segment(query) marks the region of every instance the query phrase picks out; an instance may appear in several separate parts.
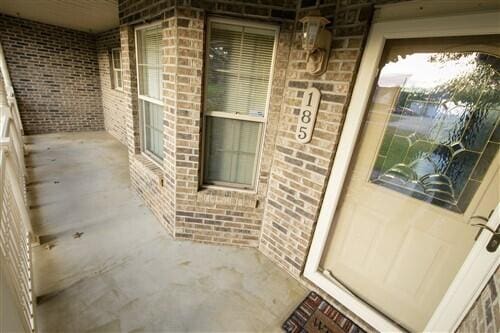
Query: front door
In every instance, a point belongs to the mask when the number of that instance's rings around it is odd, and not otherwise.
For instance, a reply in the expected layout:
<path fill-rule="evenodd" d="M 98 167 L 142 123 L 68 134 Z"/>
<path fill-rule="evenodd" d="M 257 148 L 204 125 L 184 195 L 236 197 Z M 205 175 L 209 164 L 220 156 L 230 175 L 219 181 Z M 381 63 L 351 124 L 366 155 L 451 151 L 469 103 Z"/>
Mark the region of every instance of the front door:
<path fill-rule="evenodd" d="M 378 75 L 332 223 L 332 227 L 319 264 L 321 271 L 344 286 L 351 293 L 401 327 L 410 331 L 423 331 L 474 245 L 479 229 L 472 225 L 488 218 L 499 203 L 500 129 L 500 35 L 480 36 L 389 40 L 384 47 Z"/>

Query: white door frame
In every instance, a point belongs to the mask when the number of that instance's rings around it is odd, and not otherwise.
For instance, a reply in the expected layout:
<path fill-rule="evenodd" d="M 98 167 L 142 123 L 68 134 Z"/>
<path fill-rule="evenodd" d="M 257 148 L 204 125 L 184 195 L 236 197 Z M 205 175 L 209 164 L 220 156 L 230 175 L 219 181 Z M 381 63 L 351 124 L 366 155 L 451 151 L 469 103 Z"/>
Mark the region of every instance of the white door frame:
<path fill-rule="evenodd" d="M 380 22 L 376 22 L 372 25 L 360 66 L 332 169 L 330 175 L 320 213 L 305 267 L 304 276 L 379 331 L 388 332 L 401 331 L 400 327 L 319 271 L 319 266 L 342 190 L 346 176 L 370 97 L 373 84 L 378 74 L 378 67 L 386 39 L 407 38 L 440 37 L 500 34 L 500 11 L 490 12 L 448 16 L 437 16 Z M 491 237 L 489 232 L 483 231 L 426 327 L 425 331 L 454 331 L 457 327 L 500 263 L 500 251 L 487 255 L 482 251 Z M 500 205 L 498 205 L 488 224 L 494 229 L 500 222 Z"/>

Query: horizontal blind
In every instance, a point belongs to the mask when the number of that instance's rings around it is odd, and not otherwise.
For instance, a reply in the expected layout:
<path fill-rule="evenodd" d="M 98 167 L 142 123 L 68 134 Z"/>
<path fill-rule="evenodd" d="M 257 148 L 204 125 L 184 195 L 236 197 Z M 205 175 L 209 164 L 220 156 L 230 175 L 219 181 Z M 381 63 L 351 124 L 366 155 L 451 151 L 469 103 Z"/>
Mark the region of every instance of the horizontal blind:
<path fill-rule="evenodd" d="M 142 103 L 142 108 L 144 111 L 144 140 L 145 148 L 150 152 L 160 159 L 163 158 L 163 107 L 143 100 Z"/>
<path fill-rule="evenodd" d="M 122 76 L 121 55 L 121 53 L 119 49 L 116 49 L 112 50 L 112 70 L 114 82 L 114 88 L 116 88 L 120 89 L 123 87 Z"/>
<path fill-rule="evenodd" d="M 257 28 L 220 23 L 212 23 L 210 27 L 210 38 L 208 48 L 207 71 L 207 90 L 206 111 L 215 111 L 241 114 L 258 117 L 263 117 L 265 113 L 274 48 L 275 30 L 269 29 Z"/>
<path fill-rule="evenodd" d="M 153 27 L 139 30 L 137 35 L 138 39 L 138 61 L 139 79 L 140 95 L 147 96 L 159 100 L 161 99 L 161 83 L 162 63 L 161 54 L 162 35 L 161 26 L 155 26 Z"/>
<path fill-rule="evenodd" d="M 121 70 L 121 66 L 120 51 L 118 50 L 114 50 L 112 51 L 113 55 L 113 68 L 116 70 Z"/>
<path fill-rule="evenodd" d="M 137 30 L 137 57 L 138 71 L 140 107 L 142 124 L 142 145 L 146 152 L 151 156 L 158 159 L 163 159 L 163 122 L 164 108 L 161 100 L 162 64 L 162 33 L 161 24 Z"/>
<path fill-rule="evenodd" d="M 115 88 L 119 88 L 119 89 L 123 88 L 122 73 L 122 71 L 117 71 L 119 70 L 115 71 Z"/>
<path fill-rule="evenodd" d="M 204 178 L 206 183 L 233 183 L 250 186 L 252 185 L 257 159 L 260 135 L 259 135 L 262 124 L 258 122 L 245 121 L 216 117 L 206 117 L 206 143 L 205 157 L 206 161 Z"/>

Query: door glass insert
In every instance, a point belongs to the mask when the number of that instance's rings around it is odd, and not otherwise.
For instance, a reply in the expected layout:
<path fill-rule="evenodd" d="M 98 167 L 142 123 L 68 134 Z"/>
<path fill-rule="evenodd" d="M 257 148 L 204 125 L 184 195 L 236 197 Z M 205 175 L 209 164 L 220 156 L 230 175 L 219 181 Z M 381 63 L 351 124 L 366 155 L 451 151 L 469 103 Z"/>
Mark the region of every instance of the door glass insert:
<path fill-rule="evenodd" d="M 500 157 L 498 153 L 500 143 L 499 122 L 500 105 L 499 84 L 500 55 L 499 36 L 492 36 L 391 40 L 387 41 L 379 67 L 379 72 L 349 167 L 320 264 L 321 271 L 336 284 L 340 283 L 358 297 L 406 330 L 419 332 L 423 330 L 472 248 L 477 229 L 469 224 L 472 215 L 488 216 L 499 200 Z"/>
<path fill-rule="evenodd" d="M 499 58 L 480 52 L 434 52 L 399 55 L 384 65 L 377 84 L 377 91 L 391 98 L 391 112 L 370 178 L 372 182 L 453 211 L 464 212 L 482 180 L 484 172 L 492 161 L 497 146 L 494 135 L 500 113 Z"/>

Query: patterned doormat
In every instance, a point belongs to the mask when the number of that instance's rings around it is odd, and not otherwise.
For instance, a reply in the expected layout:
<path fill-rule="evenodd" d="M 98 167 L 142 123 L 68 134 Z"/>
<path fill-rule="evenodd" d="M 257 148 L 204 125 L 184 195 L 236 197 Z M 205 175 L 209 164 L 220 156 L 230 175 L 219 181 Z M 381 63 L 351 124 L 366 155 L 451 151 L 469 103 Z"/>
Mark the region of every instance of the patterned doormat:
<path fill-rule="evenodd" d="M 283 330 L 288 333 L 364 333 L 365 331 L 358 326 L 321 297 L 314 292 L 310 292 L 309 294 L 284 323 L 282 326 Z"/>

